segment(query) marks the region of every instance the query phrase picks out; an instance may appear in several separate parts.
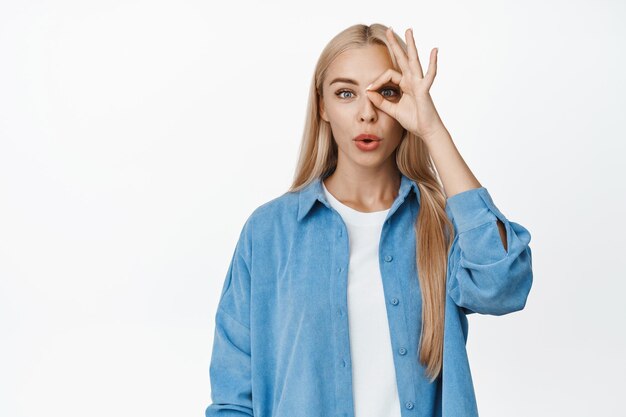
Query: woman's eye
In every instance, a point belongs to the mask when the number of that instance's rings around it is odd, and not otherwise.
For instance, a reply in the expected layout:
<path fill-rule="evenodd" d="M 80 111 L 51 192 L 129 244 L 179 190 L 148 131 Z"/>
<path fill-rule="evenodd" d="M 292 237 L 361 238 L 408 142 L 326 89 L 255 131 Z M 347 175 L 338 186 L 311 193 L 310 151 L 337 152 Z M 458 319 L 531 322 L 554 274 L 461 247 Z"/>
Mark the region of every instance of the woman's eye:
<path fill-rule="evenodd" d="M 399 96 L 400 95 L 398 90 L 395 88 L 384 88 L 384 89 L 380 91 L 392 91 L 397 96 Z M 393 97 L 393 95 L 389 95 L 381 94 L 382 95 L 385 97 Z"/>
<path fill-rule="evenodd" d="M 335 94 L 341 98 L 350 98 L 348 97 L 342 96 L 343 93 L 352 93 L 351 91 L 347 90 L 341 90 L 339 91 Z"/>
<path fill-rule="evenodd" d="M 387 87 L 389 88 L 384 88 L 378 91 L 385 97 L 394 97 L 394 95 L 394 94 L 384 94 L 385 91 L 390 91 L 393 93 L 395 93 L 395 96 L 399 96 L 400 94 L 399 90 L 396 88 Z M 352 91 L 348 90 L 341 90 L 336 93 L 336 94 L 339 98 L 344 99 L 350 98 L 352 97 L 341 95 L 345 93 L 353 94 Z"/>

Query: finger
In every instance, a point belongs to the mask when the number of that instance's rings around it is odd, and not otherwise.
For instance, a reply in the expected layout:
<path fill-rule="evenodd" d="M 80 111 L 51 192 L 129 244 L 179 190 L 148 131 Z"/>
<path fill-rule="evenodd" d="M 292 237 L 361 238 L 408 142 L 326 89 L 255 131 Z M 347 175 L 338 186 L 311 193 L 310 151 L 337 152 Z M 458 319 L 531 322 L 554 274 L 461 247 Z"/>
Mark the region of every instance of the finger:
<path fill-rule="evenodd" d="M 374 91 L 384 84 L 390 81 L 394 83 L 399 86 L 400 82 L 402 78 L 402 74 L 394 69 L 390 68 L 384 72 L 367 87 L 366 90 L 370 90 Z"/>
<path fill-rule="evenodd" d="M 427 73 L 426 72 L 425 81 L 426 81 L 429 88 L 432 84 L 436 75 L 437 69 L 437 64 L 438 48 L 433 48 L 430 55 L 430 61 Z"/>
<path fill-rule="evenodd" d="M 420 78 L 424 78 L 423 73 L 413 35 L 413 31 L 410 27 L 406 32 L 405 37 L 406 35 L 406 41 L 409 59 L 409 64 L 414 70 L 414 72 L 418 74 Z"/>
<path fill-rule="evenodd" d="M 391 47 L 394 56 L 402 72 L 408 74 L 410 70 L 409 67 L 406 54 L 399 44 L 391 27 L 386 30 L 386 36 Z"/>
<path fill-rule="evenodd" d="M 366 90 L 366 94 L 370 100 L 375 106 L 391 116 L 395 118 L 396 108 L 397 104 L 385 99 L 382 95 L 377 92 L 369 90 Z"/>

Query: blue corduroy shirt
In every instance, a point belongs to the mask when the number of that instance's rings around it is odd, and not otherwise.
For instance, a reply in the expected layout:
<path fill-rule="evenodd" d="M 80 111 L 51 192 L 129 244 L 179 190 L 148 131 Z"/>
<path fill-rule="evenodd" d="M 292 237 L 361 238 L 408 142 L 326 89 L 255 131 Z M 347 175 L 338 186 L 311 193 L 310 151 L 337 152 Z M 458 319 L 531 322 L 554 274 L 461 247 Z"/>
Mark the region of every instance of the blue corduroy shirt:
<path fill-rule="evenodd" d="M 243 225 L 225 278 L 215 316 L 215 328 L 210 366 L 211 402 L 205 410 L 206 417 L 353 417 L 354 413 L 347 298 L 349 247 L 347 228 L 340 215 L 331 206 L 323 194 L 322 179 L 318 178 L 299 191 L 288 192 L 256 208 Z M 482 187 L 464 191 L 447 198 L 446 213 L 454 223 L 455 237 L 448 257 L 447 292 L 445 306 L 443 367 L 438 379 L 430 383 L 418 358 L 419 337 L 421 329 L 421 296 L 416 266 L 416 245 L 414 227 L 420 204 L 420 192 L 415 182 L 402 174 L 399 193 L 389 210 L 380 236 L 379 259 L 402 417 L 478 417 L 478 410 L 466 348 L 469 315 L 475 313 L 499 316 L 524 309 L 533 279 L 529 231 L 519 224 L 508 220 L 494 204 L 486 188 Z M 506 227 L 507 250 L 503 247 L 496 220 L 501 220 Z"/>

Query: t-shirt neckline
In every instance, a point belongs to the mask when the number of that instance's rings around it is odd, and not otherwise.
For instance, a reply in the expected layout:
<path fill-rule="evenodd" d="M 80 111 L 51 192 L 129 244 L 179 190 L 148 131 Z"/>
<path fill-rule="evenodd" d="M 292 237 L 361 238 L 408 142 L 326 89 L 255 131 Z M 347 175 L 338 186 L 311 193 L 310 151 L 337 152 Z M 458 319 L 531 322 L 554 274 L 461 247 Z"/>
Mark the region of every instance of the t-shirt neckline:
<path fill-rule="evenodd" d="M 383 223 L 390 209 L 372 212 L 362 212 L 346 205 L 340 201 L 333 195 L 330 192 L 326 187 L 323 181 L 322 182 L 323 190 L 332 207 L 336 209 L 346 222 L 355 225 L 379 225 Z"/>

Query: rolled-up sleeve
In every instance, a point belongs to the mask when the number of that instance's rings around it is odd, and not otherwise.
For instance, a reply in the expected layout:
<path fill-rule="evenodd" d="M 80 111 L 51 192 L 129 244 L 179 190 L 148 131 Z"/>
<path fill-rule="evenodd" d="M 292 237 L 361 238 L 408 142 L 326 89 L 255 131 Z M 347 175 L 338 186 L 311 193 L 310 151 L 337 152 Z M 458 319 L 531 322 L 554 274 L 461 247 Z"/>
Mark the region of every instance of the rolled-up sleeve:
<path fill-rule="evenodd" d="M 447 285 L 450 298 L 467 314 L 475 313 L 495 315 L 502 315 L 524 309 L 533 281 L 531 250 L 529 244 L 531 236 L 528 230 L 519 224 L 508 220 L 495 205 L 485 186 L 455 194 L 447 199 L 446 212 L 454 224 L 455 236 L 449 258 Z M 506 251 L 503 245 L 497 223 L 498 218 L 504 224 L 506 231 Z"/>
<path fill-rule="evenodd" d="M 244 226 L 230 263 L 222 289 L 215 317 L 215 327 L 212 354 L 210 363 L 211 403 L 205 410 L 206 417 L 231 417 L 253 416 L 251 365 L 250 321 L 250 283 L 251 275 L 249 265 L 250 249 L 246 236 L 247 227 Z"/>

